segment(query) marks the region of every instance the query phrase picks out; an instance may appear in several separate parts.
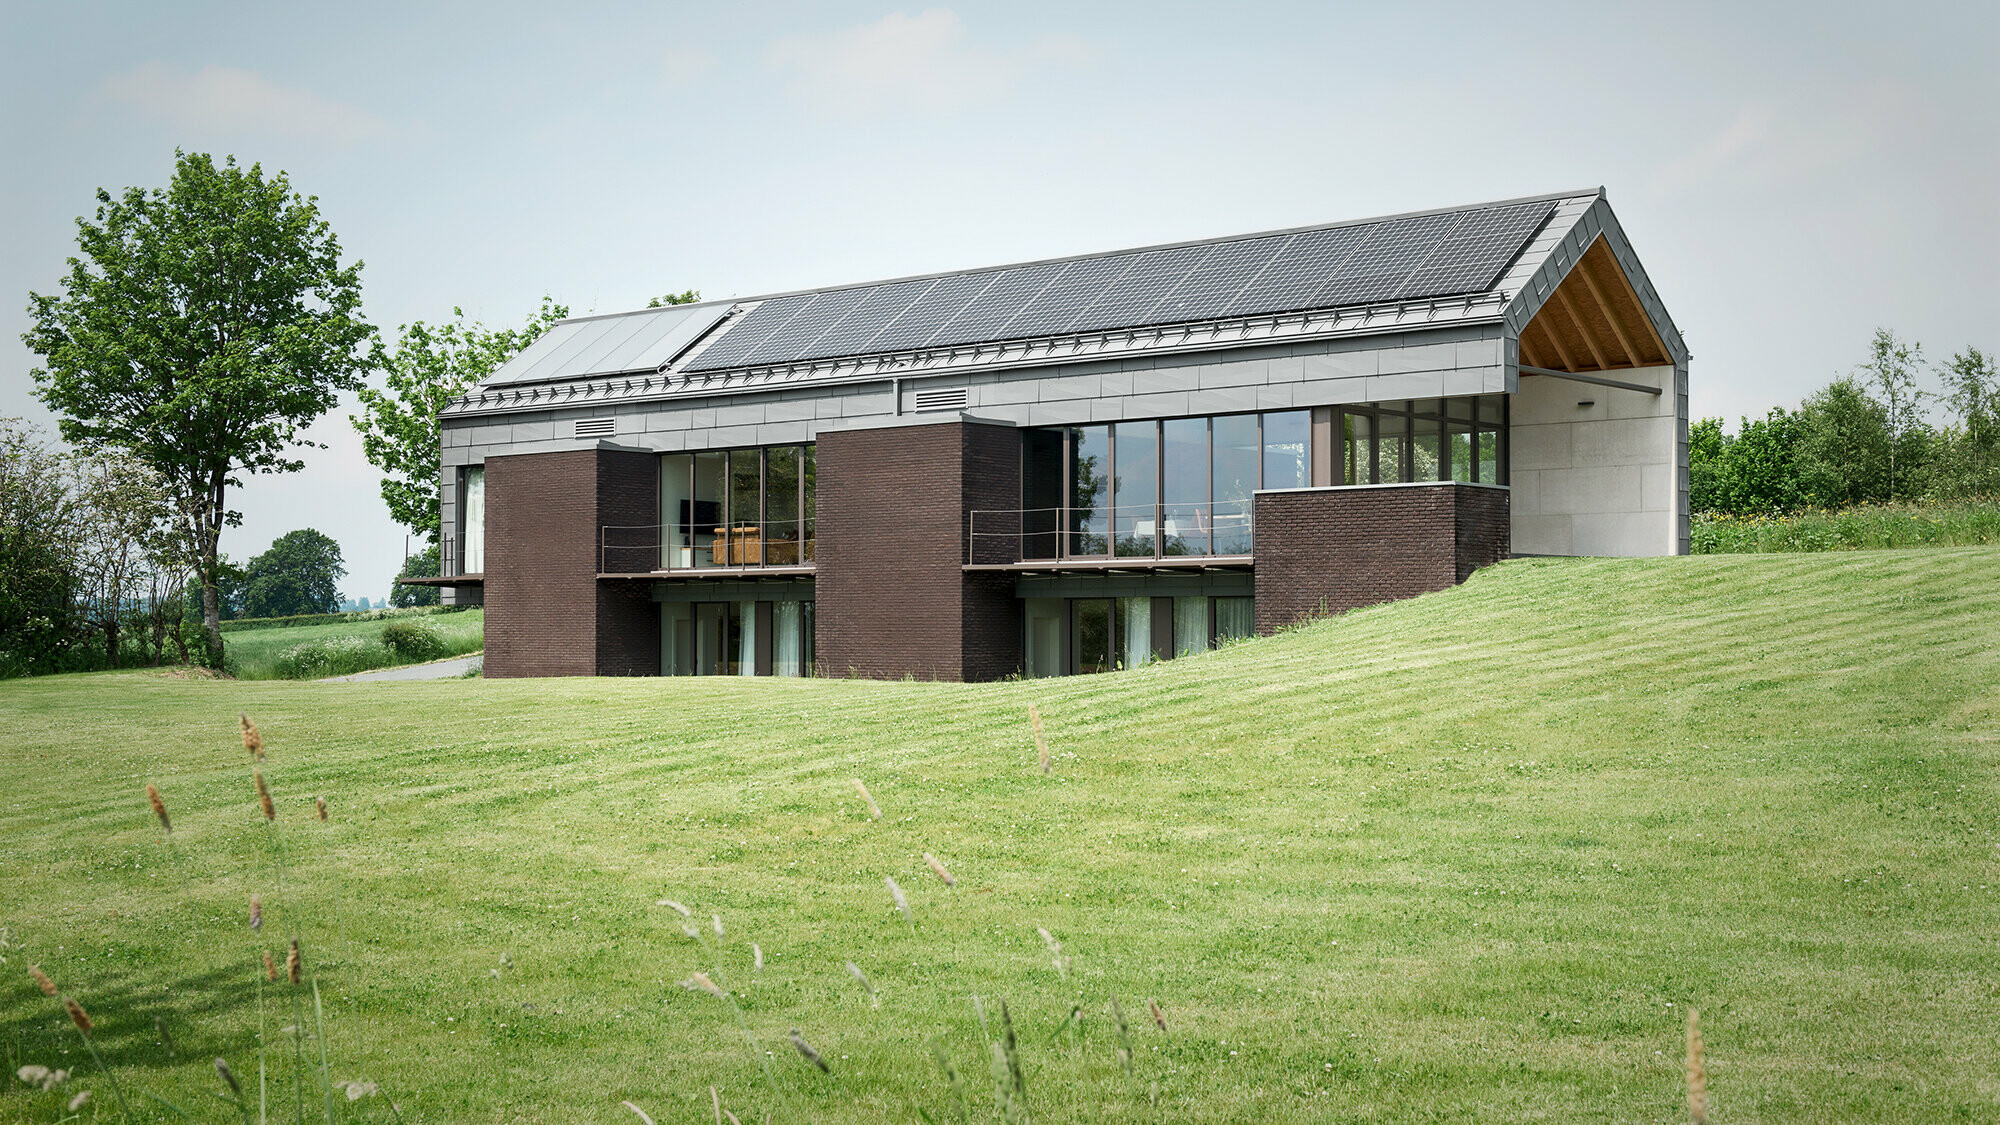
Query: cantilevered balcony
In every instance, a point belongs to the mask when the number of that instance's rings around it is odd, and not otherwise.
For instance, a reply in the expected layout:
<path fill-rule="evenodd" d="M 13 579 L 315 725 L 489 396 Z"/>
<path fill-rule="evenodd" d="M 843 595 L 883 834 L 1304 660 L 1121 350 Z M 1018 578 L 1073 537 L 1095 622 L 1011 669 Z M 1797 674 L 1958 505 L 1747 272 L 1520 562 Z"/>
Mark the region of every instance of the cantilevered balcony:
<path fill-rule="evenodd" d="M 606 526 L 601 529 L 599 552 L 599 577 L 718 577 L 808 575 L 814 573 L 815 540 L 811 526 L 802 527 L 799 520 L 751 522 L 732 521 L 722 526 L 660 525 Z"/>

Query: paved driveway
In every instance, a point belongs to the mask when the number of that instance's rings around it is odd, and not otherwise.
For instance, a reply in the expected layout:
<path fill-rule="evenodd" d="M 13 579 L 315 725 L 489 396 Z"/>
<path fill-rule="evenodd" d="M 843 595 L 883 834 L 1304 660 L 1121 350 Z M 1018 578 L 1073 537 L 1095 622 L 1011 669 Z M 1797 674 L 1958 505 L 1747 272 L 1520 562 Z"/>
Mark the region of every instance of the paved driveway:
<path fill-rule="evenodd" d="M 483 652 L 431 663 L 365 672 L 348 676 L 327 678 L 319 682 L 360 682 L 425 680 L 463 677 L 469 671 L 483 666 Z"/>

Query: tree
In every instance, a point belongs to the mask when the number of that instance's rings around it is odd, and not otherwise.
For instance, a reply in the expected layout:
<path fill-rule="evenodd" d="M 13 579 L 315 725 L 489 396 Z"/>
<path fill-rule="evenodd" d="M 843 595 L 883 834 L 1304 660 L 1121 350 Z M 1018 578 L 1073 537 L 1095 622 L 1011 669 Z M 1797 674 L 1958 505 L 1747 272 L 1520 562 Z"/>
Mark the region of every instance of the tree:
<path fill-rule="evenodd" d="M 2000 488 L 2000 366 L 1975 346 L 1954 355 L 1943 370 L 1944 400 L 1954 415 L 1954 425 L 1946 438 L 1943 490 L 1955 494 L 1982 494 Z"/>
<path fill-rule="evenodd" d="M 392 590 L 391 603 L 396 608 L 438 605 L 441 600 L 439 587 L 427 585 L 406 585 L 402 580 L 414 577 L 433 577 L 439 573 L 439 547 L 434 542 L 423 551 L 408 557 L 399 572 Z"/>
<path fill-rule="evenodd" d="M 568 315 L 568 309 L 546 296 L 522 329 L 487 330 L 455 307 L 453 321 L 433 327 L 420 321 L 400 327 L 398 345 L 392 350 L 376 342 L 372 364 L 386 372 L 386 391 L 363 387 L 359 393 L 364 412 L 349 419 L 363 439 L 364 455 L 385 474 L 379 488 L 393 518 L 434 545 L 439 537 L 440 410 Z"/>
<path fill-rule="evenodd" d="M 1877 392 L 1884 409 L 1884 420 L 1889 441 L 1887 500 L 1909 495 L 1906 478 L 1912 477 L 1910 459 L 1914 454 L 1920 461 L 1929 436 L 1920 415 L 1923 399 L 1928 396 L 1917 386 L 1917 375 L 1925 367 L 1920 343 L 1903 344 L 1890 330 L 1877 328 L 1872 341 L 1870 358 L 1857 370 Z"/>
<path fill-rule="evenodd" d="M 107 665 L 118 668 L 125 624 L 147 624 L 140 592 L 150 586 L 171 585 L 171 577 L 155 573 L 157 562 L 171 570 L 175 536 L 159 534 L 170 528 L 173 515 L 167 489 L 158 474 L 131 454 L 112 452 L 87 459 L 78 466 L 79 607 L 86 621 L 102 635 Z"/>
<path fill-rule="evenodd" d="M 50 670 L 74 641 L 79 627 L 76 534 L 79 516 L 64 455 L 46 445 L 17 419 L 0 419 L 0 677 Z"/>
<path fill-rule="evenodd" d="M 701 299 L 698 291 L 694 289 L 689 289 L 679 293 L 671 293 L 649 299 L 646 308 L 654 308 L 695 303 Z"/>
<path fill-rule="evenodd" d="M 346 573 L 338 544 L 323 534 L 310 528 L 289 532 L 275 540 L 270 549 L 252 559 L 244 571 L 244 610 L 249 617 L 269 617 L 338 612 L 340 600 L 337 584 Z"/>
<path fill-rule="evenodd" d="M 1690 509 L 1697 513 L 1724 510 L 1723 486 L 1728 438 L 1723 432 L 1721 418 L 1703 418 L 1689 427 L 1689 457 Z"/>
<path fill-rule="evenodd" d="M 1889 499 L 1892 493 L 1889 474 L 1894 452 L 1885 407 L 1852 378 L 1841 377 L 1807 398 L 1798 414 L 1799 428 L 1796 461 L 1799 493 L 1807 504 L 1830 508 Z"/>
<path fill-rule="evenodd" d="M 166 190 L 129 188 L 117 199 L 100 188 L 95 218 L 77 219 L 79 248 L 57 295 L 30 294 L 31 328 L 22 338 L 47 364 L 32 372 L 40 399 L 62 415 L 61 436 L 81 449 L 126 449 L 162 475 L 173 500 L 201 585 L 206 646 L 212 663 L 222 657 L 217 583 L 222 529 L 242 522 L 226 501 L 244 473 L 297 471 L 303 463 L 285 456 L 302 427 L 334 405 L 340 392 L 358 387 L 371 329 L 360 316 L 359 263 L 342 264 L 338 240 L 319 215 L 316 198 L 297 195 L 283 172 L 267 178 L 257 164 L 241 169 L 231 156 L 219 168 L 208 154 L 177 153 L 176 170 Z"/>

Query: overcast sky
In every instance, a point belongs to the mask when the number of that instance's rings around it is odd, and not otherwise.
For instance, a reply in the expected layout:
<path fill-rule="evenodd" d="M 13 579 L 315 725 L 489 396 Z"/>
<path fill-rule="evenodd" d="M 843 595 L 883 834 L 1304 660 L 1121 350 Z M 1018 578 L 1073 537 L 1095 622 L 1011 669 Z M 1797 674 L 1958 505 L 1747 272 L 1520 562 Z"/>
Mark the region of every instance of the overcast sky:
<path fill-rule="evenodd" d="M 382 328 L 448 317 L 454 304 L 493 325 L 517 323 L 548 293 L 577 312 L 622 310 L 685 287 L 721 297 L 1244 232 L 1602 185 L 1692 350 L 1693 413 L 1734 418 L 1796 401 L 1860 360 L 1875 326 L 1891 327 L 1940 359 L 1969 344 L 2000 349 L 2000 4 L 1624 5 L 965 3 L 935 7 L 819 3 L 366 5 L 5 3 L 0 209 L 0 413 L 51 422 L 30 391 L 26 293 L 53 291 L 95 189 L 164 185 L 177 147 L 260 162 L 316 197 L 350 257 L 362 259 L 367 315 Z M 247 520 L 223 544 L 240 561 L 301 525 L 332 534 L 347 552 L 350 595 L 382 596 L 404 551 L 343 409 L 316 425 L 304 473 L 255 479 L 236 499 Z"/>

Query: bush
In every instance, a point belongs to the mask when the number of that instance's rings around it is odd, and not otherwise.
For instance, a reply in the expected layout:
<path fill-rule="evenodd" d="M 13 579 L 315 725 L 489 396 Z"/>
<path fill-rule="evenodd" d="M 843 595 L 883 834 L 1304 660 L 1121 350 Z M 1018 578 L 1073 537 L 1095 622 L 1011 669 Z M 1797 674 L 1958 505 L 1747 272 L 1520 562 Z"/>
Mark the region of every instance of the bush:
<path fill-rule="evenodd" d="M 285 650 L 277 657 L 276 668 L 281 677 L 289 679 L 313 679 L 353 674 L 394 663 L 395 659 L 381 643 L 354 636 L 341 636 L 308 641 Z"/>
<path fill-rule="evenodd" d="M 410 620 L 393 622 L 384 628 L 381 635 L 382 644 L 406 662 L 419 663 L 440 659 L 449 654 L 450 646 L 439 632 L 423 622 Z"/>

